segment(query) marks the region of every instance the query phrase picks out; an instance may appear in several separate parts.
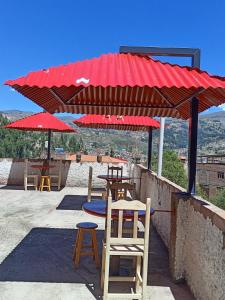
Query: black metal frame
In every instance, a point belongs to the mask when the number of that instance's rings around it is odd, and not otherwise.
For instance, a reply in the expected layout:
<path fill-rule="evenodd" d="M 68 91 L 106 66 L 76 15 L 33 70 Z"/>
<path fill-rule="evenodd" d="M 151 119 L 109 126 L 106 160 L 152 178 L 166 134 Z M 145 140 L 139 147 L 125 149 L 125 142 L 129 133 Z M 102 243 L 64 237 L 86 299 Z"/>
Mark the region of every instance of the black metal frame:
<path fill-rule="evenodd" d="M 189 133 L 188 170 L 188 188 L 187 192 L 191 194 L 195 194 L 196 190 L 196 175 L 197 153 L 197 145 L 198 123 L 198 99 L 194 96 L 198 95 L 193 95 L 191 100 L 191 108 L 190 114 L 191 116 L 189 120 Z M 191 57 L 191 66 L 193 67 L 200 68 L 200 49 L 196 48 L 165 48 L 157 47 L 125 46 L 120 46 L 120 53 L 132 53 L 141 55 L 158 56 L 163 56 L 186 57 Z M 152 151 L 152 146 L 148 145 L 149 150 L 148 155 L 148 169 L 150 166 L 151 159 Z M 151 144 L 152 142 L 152 136 L 151 138 Z M 202 91 L 200 89 L 199 93 Z"/>
<path fill-rule="evenodd" d="M 149 127 L 148 138 L 148 165 L 147 165 L 149 170 L 151 170 L 152 162 L 152 129 L 153 128 Z"/>
<path fill-rule="evenodd" d="M 48 130 L 48 142 L 47 155 L 47 159 L 50 160 L 51 158 L 51 139 L 52 131 L 50 130 Z"/>

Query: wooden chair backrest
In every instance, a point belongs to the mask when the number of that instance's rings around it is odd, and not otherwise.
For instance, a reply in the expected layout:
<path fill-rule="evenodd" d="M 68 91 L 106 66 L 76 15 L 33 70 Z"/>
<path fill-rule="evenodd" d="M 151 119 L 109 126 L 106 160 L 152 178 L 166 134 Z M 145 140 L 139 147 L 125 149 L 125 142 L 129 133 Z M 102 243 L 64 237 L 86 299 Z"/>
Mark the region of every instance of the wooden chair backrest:
<path fill-rule="evenodd" d="M 119 167 L 112 166 L 108 166 L 108 174 L 109 176 L 113 176 L 116 175 L 118 177 L 122 177 L 123 175 L 123 166 Z"/>
<path fill-rule="evenodd" d="M 144 251 L 148 249 L 149 237 L 150 215 L 150 211 L 151 201 L 148 197 L 146 203 L 140 202 L 142 201 L 136 200 L 128 201 L 123 199 L 113 202 L 110 196 L 108 199 L 107 217 L 106 240 L 106 247 L 108 251 L 111 244 L 112 245 L 116 245 L 123 244 L 130 245 L 144 245 Z M 123 237 L 123 225 L 124 221 L 123 216 L 124 210 L 133 211 L 134 216 L 133 219 L 133 237 L 129 238 Z M 138 210 L 145 210 L 145 227 L 144 238 L 138 238 Z M 111 237 L 112 227 L 112 210 L 118 210 L 118 232 L 117 237 Z"/>
<path fill-rule="evenodd" d="M 110 189 L 113 196 L 114 194 L 114 200 L 127 199 L 125 200 L 129 199 L 129 197 L 128 193 L 129 191 L 132 199 L 134 198 L 135 188 L 135 184 L 132 184 L 127 182 L 121 183 L 123 182 L 115 182 L 117 183 L 113 183 L 110 185 Z"/>

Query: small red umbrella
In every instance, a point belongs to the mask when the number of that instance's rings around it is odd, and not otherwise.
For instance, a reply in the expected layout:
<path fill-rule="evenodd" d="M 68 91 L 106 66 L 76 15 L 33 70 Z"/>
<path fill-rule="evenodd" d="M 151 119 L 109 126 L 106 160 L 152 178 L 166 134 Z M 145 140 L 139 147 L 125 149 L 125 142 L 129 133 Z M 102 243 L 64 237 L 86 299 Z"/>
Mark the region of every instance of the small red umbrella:
<path fill-rule="evenodd" d="M 47 159 L 50 159 L 50 152 L 51 136 L 51 132 L 72 132 L 77 133 L 77 131 L 54 116 L 47 112 L 41 112 L 18 120 L 9 124 L 8 124 L 3 128 L 14 129 L 15 129 L 27 131 L 47 131 L 48 133 L 48 154 Z"/>
<path fill-rule="evenodd" d="M 159 122 L 149 117 L 137 116 L 125 116 L 105 115 L 86 115 L 74 121 L 73 122 L 80 127 L 96 128 L 103 129 L 128 130 L 129 131 L 149 131 L 149 128 L 160 128 L 160 126 Z"/>
<path fill-rule="evenodd" d="M 125 116 L 105 115 L 86 115 L 74 121 L 73 122 L 80 127 L 94 128 L 105 129 L 126 130 L 131 131 L 149 131 L 148 152 L 148 167 L 150 170 L 151 164 L 152 141 L 152 129 L 160 128 L 160 123 L 157 121 L 149 117 L 139 116 Z"/>

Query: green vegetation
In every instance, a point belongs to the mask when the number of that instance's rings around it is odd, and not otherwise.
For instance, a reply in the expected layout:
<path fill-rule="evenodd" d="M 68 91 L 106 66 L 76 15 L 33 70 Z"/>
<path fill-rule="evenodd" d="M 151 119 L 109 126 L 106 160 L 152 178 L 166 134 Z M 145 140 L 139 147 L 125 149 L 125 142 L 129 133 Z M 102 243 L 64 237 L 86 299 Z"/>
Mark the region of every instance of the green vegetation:
<path fill-rule="evenodd" d="M 225 188 L 217 192 L 216 196 L 211 199 L 210 198 L 210 202 L 219 207 L 220 207 L 220 208 L 225 210 Z"/>
<path fill-rule="evenodd" d="M 18 130 L 0 128 L 0 158 L 25 158 L 23 157 L 34 158 L 45 157 L 46 155 L 44 148 L 45 141 L 47 140 L 47 133 L 43 132 L 22 131 Z M 73 134 L 59 133 L 53 133 L 52 144 L 52 148 L 59 147 L 63 147 L 65 151 L 74 152 L 81 150 L 84 150 L 84 147 L 82 138 Z M 0 114 L 0 127 L 1 127 L 9 123 L 8 119 Z"/>
<path fill-rule="evenodd" d="M 177 155 L 175 151 L 165 150 L 163 156 L 163 163 L 162 176 L 163 176 L 171 181 L 184 188 L 188 187 L 187 186 L 187 176 L 185 172 L 184 167 L 181 161 L 179 160 Z M 155 172 L 157 169 L 157 158 L 155 155 L 153 158 L 152 168 Z"/>

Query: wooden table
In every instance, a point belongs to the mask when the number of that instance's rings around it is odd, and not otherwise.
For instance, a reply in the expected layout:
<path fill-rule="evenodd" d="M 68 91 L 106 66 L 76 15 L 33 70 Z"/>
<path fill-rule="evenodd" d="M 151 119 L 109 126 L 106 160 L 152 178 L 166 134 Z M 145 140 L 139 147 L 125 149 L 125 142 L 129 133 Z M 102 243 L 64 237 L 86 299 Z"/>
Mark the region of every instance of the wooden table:
<path fill-rule="evenodd" d="M 83 210 L 88 213 L 95 216 L 102 217 L 106 218 L 107 214 L 107 201 L 101 200 L 92 200 L 94 201 L 84 203 L 83 206 Z M 126 211 L 124 211 L 123 218 L 127 220 L 132 220 L 133 218 L 133 212 L 128 210 Z M 145 217 L 145 211 L 140 210 L 138 213 L 139 218 L 142 219 Z M 115 221 L 118 217 L 118 211 L 112 211 L 112 217 Z M 153 215 L 155 211 L 152 207 L 151 210 L 151 215 Z"/>
<path fill-rule="evenodd" d="M 107 216 L 107 201 L 101 200 L 92 200 L 94 201 L 84 203 L 82 209 L 86 212 L 92 215 L 106 218 Z M 112 275 L 119 275 L 120 263 L 120 257 L 118 256 L 114 256 L 110 259 L 112 259 L 112 265 L 111 269 Z M 118 211 L 116 211 L 112 210 L 112 218 L 114 222 L 114 232 L 115 236 L 118 228 L 118 221 L 117 223 L 118 215 Z M 128 211 L 124 211 L 123 216 L 124 220 L 132 220 L 133 218 L 133 211 L 132 211 L 126 210 Z M 143 220 L 146 212 L 142 210 L 138 211 L 139 220 Z M 153 215 L 155 211 L 152 207 L 151 210 L 151 215 Z"/>

